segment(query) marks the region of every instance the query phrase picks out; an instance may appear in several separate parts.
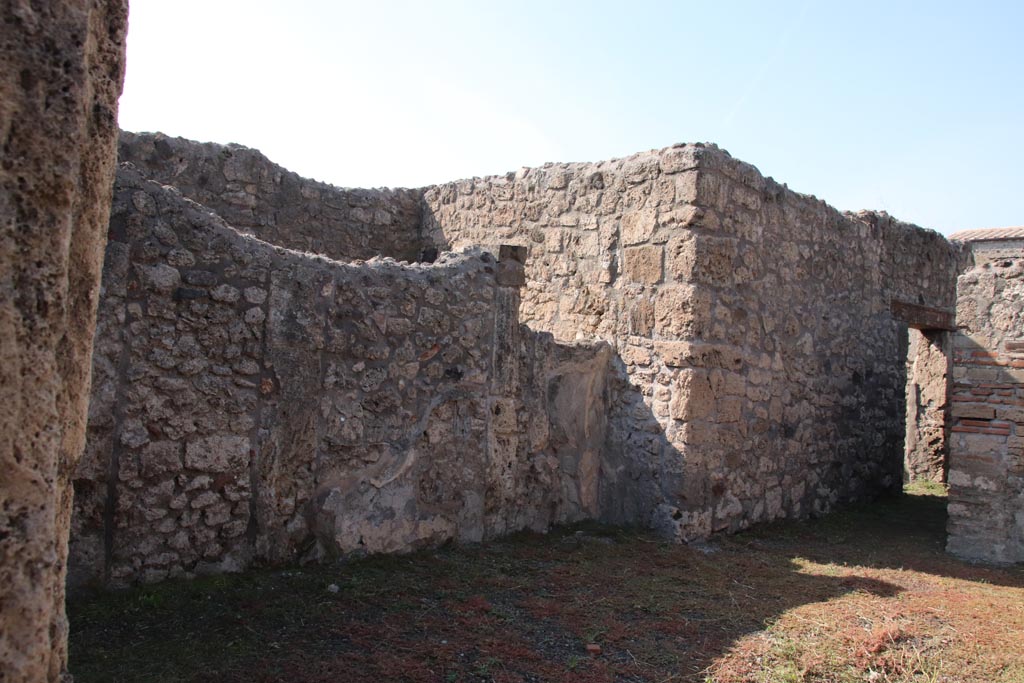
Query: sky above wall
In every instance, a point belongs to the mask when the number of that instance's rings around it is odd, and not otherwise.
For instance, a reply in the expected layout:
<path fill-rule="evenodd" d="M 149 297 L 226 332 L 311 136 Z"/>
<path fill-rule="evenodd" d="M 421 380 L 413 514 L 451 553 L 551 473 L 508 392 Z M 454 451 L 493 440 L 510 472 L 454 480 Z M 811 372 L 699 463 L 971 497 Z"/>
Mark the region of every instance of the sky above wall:
<path fill-rule="evenodd" d="M 122 128 L 253 147 L 297 173 L 346 187 L 418 186 L 509 171 L 550 161 L 596 161 L 681 142 L 713 142 L 797 191 L 814 194 L 842 210 L 877 209 L 939 231 L 1024 224 L 1024 2 L 686 2 L 517 0 L 513 2 L 284 0 L 131 0 L 127 76 L 120 114 Z"/>

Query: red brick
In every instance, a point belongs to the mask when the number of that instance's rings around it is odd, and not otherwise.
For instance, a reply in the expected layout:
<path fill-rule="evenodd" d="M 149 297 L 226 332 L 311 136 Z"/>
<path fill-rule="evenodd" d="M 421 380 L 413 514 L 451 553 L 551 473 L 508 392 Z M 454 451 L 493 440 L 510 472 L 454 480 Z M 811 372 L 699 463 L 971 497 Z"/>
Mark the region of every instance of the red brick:
<path fill-rule="evenodd" d="M 952 428 L 951 432 L 970 433 L 985 433 L 984 429 L 957 425 Z"/>

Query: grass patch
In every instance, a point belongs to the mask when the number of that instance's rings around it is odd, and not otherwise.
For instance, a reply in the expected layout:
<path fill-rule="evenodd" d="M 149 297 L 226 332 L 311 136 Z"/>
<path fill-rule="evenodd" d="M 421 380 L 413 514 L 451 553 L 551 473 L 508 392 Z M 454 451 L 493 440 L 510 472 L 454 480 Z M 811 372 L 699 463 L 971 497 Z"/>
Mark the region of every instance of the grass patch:
<path fill-rule="evenodd" d="M 809 522 L 773 524 L 697 547 L 669 545 L 646 533 L 587 524 L 539 535 L 521 534 L 492 543 L 323 566 L 255 571 L 240 575 L 171 582 L 132 590 L 77 595 L 69 602 L 72 671 L 79 683 L 110 681 L 254 683 L 352 681 L 539 681 L 747 683 L 763 681 L 987 683 L 1024 682 L 1024 568 L 998 569 L 964 564 L 944 554 L 945 499 L 941 488 L 915 486 L 907 495 Z"/>

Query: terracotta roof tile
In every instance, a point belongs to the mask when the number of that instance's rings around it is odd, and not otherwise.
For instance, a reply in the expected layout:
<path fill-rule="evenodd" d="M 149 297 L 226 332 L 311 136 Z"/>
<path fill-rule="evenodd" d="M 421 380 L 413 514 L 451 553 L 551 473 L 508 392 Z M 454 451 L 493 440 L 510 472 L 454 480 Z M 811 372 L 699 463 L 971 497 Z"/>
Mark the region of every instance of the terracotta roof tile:
<path fill-rule="evenodd" d="M 956 232 L 949 236 L 949 239 L 968 242 L 979 241 L 1015 240 L 1024 239 L 1024 226 L 1016 227 L 992 228 L 964 230 Z"/>

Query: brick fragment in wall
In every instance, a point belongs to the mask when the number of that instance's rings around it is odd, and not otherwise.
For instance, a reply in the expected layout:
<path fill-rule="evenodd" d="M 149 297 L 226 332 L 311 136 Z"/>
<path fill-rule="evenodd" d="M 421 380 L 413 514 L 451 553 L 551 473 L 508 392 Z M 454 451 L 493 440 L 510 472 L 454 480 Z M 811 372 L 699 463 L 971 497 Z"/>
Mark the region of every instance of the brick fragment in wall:
<path fill-rule="evenodd" d="M 949 465 L 949 513 L 947 551 L 975 561 L 1010 563 L 1024 561 L 1024 514 L 1020 511 L 1024 493 L 1022 445 L 1024 430 L 1024 377 L 1012 366 L 1022 344 L 1020 331 L 1024 325 L 1024 253 L 1003 253 L 998 259 L 978 258 L 975 266 L 965 271 L 958 279 L 957 332 L 953 338 L 954 358 Z"/>

